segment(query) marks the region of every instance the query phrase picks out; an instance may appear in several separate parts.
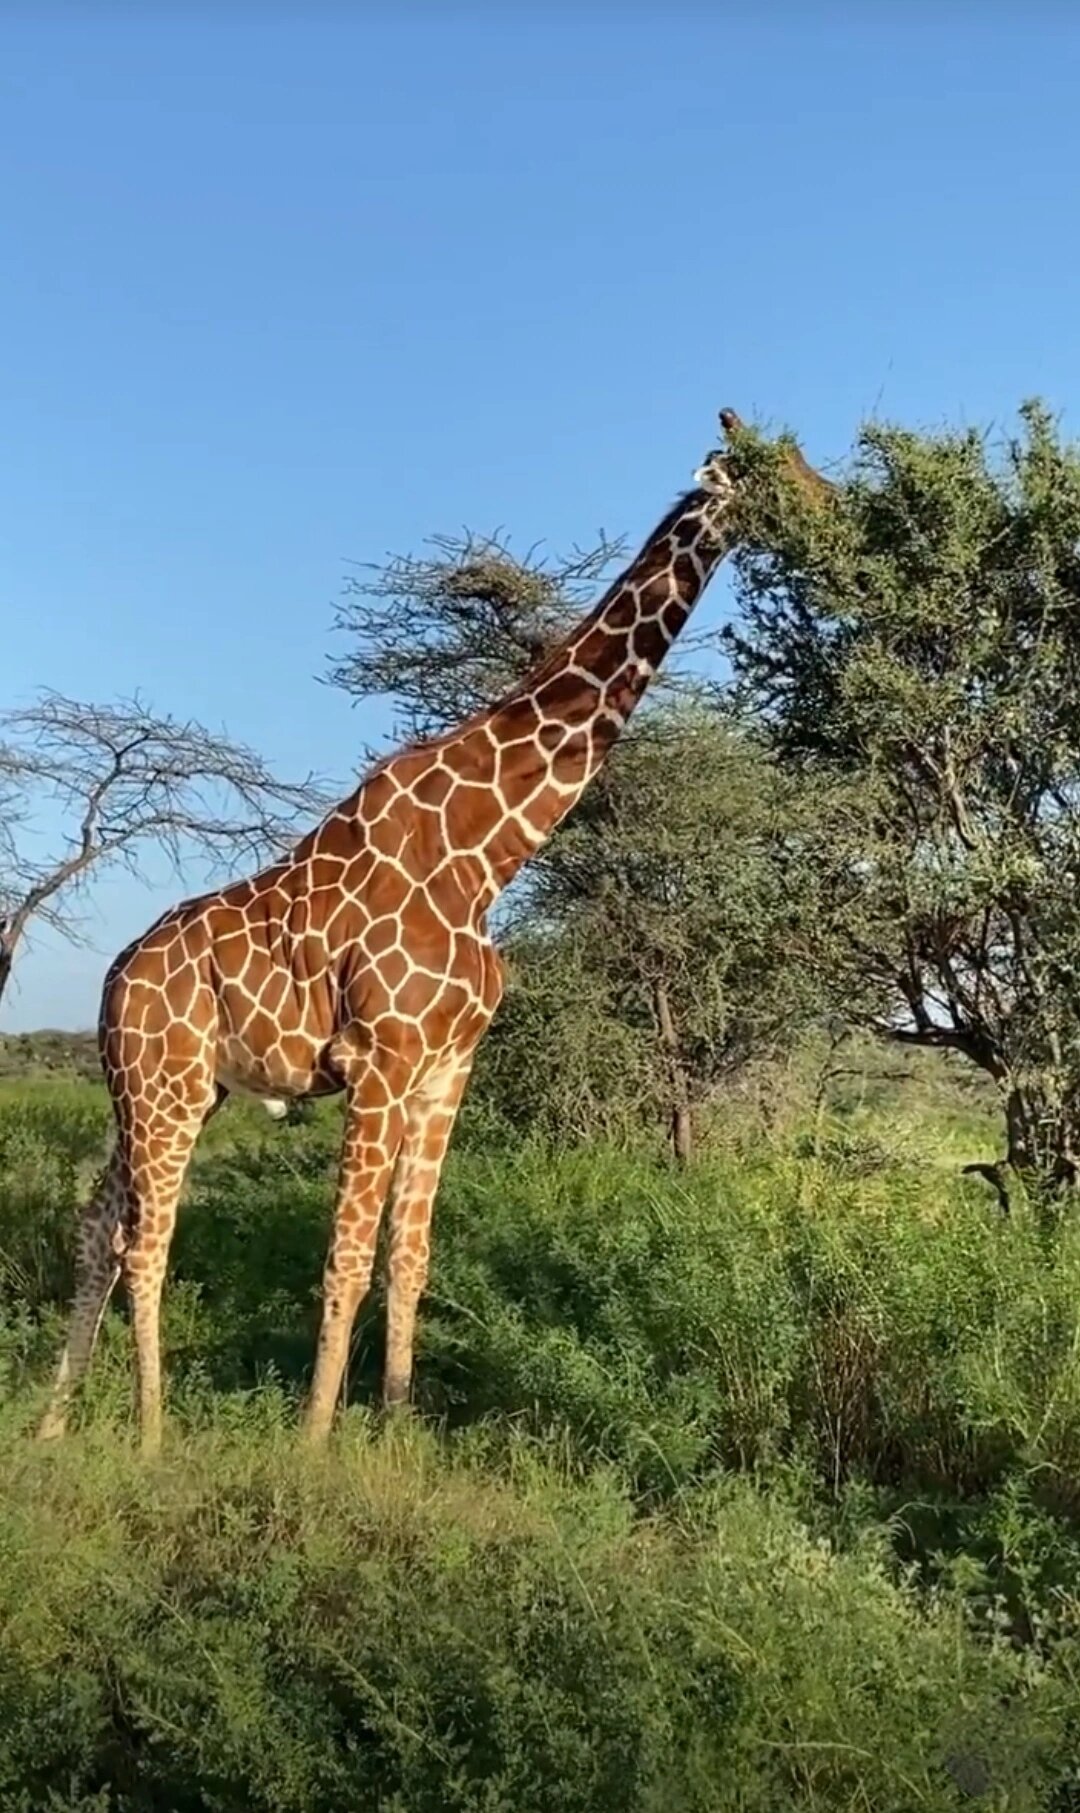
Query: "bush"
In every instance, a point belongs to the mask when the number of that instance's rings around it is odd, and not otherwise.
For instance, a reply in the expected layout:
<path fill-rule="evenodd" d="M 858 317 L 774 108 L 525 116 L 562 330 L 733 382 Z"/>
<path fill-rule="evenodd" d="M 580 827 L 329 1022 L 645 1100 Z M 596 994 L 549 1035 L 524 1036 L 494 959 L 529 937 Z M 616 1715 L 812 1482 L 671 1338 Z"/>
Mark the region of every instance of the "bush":
<path fill-rule="evenodd" d="M 713 1490 L 666 1519 L 636 1523 L 618 1487 L 601 1477 L 573 1487 L 521 1450 L 502 1483 L 469 1456 L 448 1457 L 422 1435 L 373 1440 L 354 1427 L 324 1464 L 302 1464 L 272 1428 L 187 1441 L 150 1474 L 102 1438 L 47 1455 L 6 1444 L 7 1493 L 0 1511 L 0 1805 L 88 1807 L 239 1810 L 353 1807 L 416 1813 L 498 1809 L 678 1809 L 951 1808 L 963 1805 L 963 1781 L 986 1783 L 1002 1806 L 1033 1809 L 1062 1768 L 1063 1705 L 1052 1677 L 1000 1643 L 975 1644 L 958 1603 L 944 1595 L 922 1611 L 872 1548 L 841 1556 L 746 1484 Z"/>
<path fill-rule="evenodd" d="M 57 1086 L 0 1095 L 0 1810 L 399 1809 L 762 1809 L 1008 1807 L 1066 1813 L 1080 1737 L 1077 1491 L 1080 1432 L 1080 1223 L 1001 1217 L 980 1187 L 953 1179 L 884 1135 L 867 1164 L 871 1125 L 822 1123 L 813 1141 L 718 1156 L 683 1174 L 611 1149 L 556 1154 L 541 1146 L 454 1151 L 439 1201 L 431 1288 L 422 1314 L 417 1393 L 430 1422 L 378 1434 L 367 1404 L 381 1367 L 382 1301 L 377 1290 L 360 1319 L 344 1426 L 330 1454 L 314 1463 L 294 1450 L 295 1399 L 311 1367 L 341 1116 L 331 1104 L 292 1128 L 231 1107 L 200 1145 L 176 1243 L 165 1327 L 171 1413 L 163 1462 L 146 1469 L 130 1455 L 130 1354 L 122 1313 L 110 1312 L 77 1433 L 53 1452 L 23 1441 L 39 1378 L 56 1357 L 76 1202 L 103 1149 L 104 1100 Z"/>
<path fill-rule="evenodd" d="M 498 1416 L 560 1441 L 581 1465 L 615 1465 L 646 1503 L 732 1467 L 755 1471 L 799 1459 L 831 1488 L 856 1475 L 882 1485 L 981 1494 L 1020 1468 L 1037 1469 L 1042 1495 L 1072 1510 L 1080 1461 L 1080 1223 L 1068 1215 L 1047 1229 L 1022 1212 L 1003 1222 L 985 1190 L 915 1165 L 841 1163 L 825 1158 L 762 1150 L 755 1161 L 722 1157 L 678 1178 L 661 1165 L 603 1149 L 560 1155 L 528 1144 L 501 1155 L 453 1152 L 437 1208 L 432 1279 L 421 1319 L 417 1385 L 422 1408 L 454 1425 Z M 210 1391 L 247 1391 L 270 1378 L 298 1391 L 313 1361 L 340 1115 L 328 1107 L 306 1125 L 283 1129 L 227 1110 L 197 1157 L 177 1236 L 166 1306 L 168 1365 L 175 1403 L 190 1409 Z M 0 1310 L 6 1305 L 8 1363 L 41 1351 L 27 1331 L 65 1307 L 72 1222 L 89 1154 L 102 1129 L 94 1115 L 0 1106 L 0 1147 L 12 1169 L 0 1186 Z M 377 1289 L 359 1318 L 349 1395 L 363 1399 L 375 1392 L 382 1352 L 382 1296 Z M 114 1314 L 112 1347 L 124 1355 Z"/>

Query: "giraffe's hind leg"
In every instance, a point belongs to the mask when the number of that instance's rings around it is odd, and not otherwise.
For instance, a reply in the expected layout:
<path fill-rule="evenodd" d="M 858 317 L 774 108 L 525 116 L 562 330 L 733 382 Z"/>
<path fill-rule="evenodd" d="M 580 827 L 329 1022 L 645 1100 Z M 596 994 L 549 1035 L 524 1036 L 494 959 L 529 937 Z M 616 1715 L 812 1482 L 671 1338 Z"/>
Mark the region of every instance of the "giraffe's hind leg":
<path fill-rule="evenodd" d="M 174 1087 L 155 1102 L 142 1101 L 127 1136 L 127 1166 L 125 1220 L 128 1231 L 120 1264 L 130 1303 L 138 1384 L 138 1415 L 141 1445 L 145 1454 L 155 1453 L 160 1446 L 162 1421 L 160 1339 L 160 1311 L 163 1286 L 179 1200 L 191 1153 L 203 1125 L 219 1103 L 211 1077 L 187 1078 L 183 1088 Z"/>
<path fill-rule="evenodd" d="M 51 1403 L 37 1431 L 39 1439 L 52 1439 L 64 1434 L 70 1403 L 88 1368 L 107 1303 L 119 1276 L 123 1273 L 131 1304 L 139 1384 L 139 1419 L 144 1449 L 153 1451 L 160 1442 L 161 1409 L 159 1319 L 161 1295 L 178 1200 L 191 1151 L 203 1125 L 223 1102 L 226 1093 L 201 1076 L 186 1090 L 139 1103 L 138 1113 L 128 1112 L 101 1185 L 82 1214 L 77 1252 L 75 1293 L 67 1341 L 54 1382 Z"/>

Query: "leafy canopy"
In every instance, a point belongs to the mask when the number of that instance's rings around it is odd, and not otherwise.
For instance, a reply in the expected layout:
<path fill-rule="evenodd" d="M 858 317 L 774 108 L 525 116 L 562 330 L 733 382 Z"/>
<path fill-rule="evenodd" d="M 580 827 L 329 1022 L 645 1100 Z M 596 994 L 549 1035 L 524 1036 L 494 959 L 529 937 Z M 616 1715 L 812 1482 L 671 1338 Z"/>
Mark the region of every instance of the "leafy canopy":
<path fill-rule="evenodd" d="M 1080 1109 L 1080 571 L 1080 451 L 1064 442 L 1045 407 L 1031 402 L 1021 410 L 1020 432 L 1000 446 L 973 430 L 925 435 L 881 424 L 863 429 L 850 476 L 821 509 L 787 482 L 777 450 L 746 434 L 739 447 L 748 481 L 742 509 L 745 543 L 737 564 L 742 615 L 727 637 L 742 698 L 758 715 L 778 756 L 823 790 L 816 855 L 823 926 L 815 949 L 836 993 L 892 1038 L 955 1047 L 996 1077 L 1008 1111 L 1010 1158 L 1070 1178 Z"/>

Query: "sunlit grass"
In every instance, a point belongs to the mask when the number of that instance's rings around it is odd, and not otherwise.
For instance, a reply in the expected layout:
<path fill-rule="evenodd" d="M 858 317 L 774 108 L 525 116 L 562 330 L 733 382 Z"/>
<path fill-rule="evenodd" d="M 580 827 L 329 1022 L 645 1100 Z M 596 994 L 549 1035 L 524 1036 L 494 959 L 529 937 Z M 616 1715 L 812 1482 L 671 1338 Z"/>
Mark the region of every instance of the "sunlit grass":
<path fill-rule="evenodd" d="M 107 1122 L 100 1090 L 52 1085 L 0 1093 L 0 1808 L 501 1809 L 947 1809 L 972 1803 L 1062 1813 L 1080 1725 L 1075 1585 L 1080 1573 L 1080 1228 L 1068 1214 L 1052 1228 L 1021 1213 L 1004 1222 L 987 1192 L 922 1159 L 917 1131 L 872 1114 L 798 1128 L 769 1146 L 732 1138 L 685 1176 L 626 1152 L 456 1151 L 439 1202 L 431 1286 L 422 1314 L 416 1417 L 385 1427 L 375 1410 L 383 1308 L 377 1291 L 358 1328 L 346 1409 L 327 1454 L 312 1458 L 295 1441 L 298 1402 L 313 1356 L 340 1112 L 332 1103 L 301 1127 L 273 1127 L 257 1109 L 222 1114 L 194 1164 L 166 1302 L 169 1413 L 162 1457 L 146 1466 L 134 1446 L 129 1345 L 122 1308 L 111 1312 L 73 1436 L 54 1448 L 37 1447 L 27 1433 L 61 1337 L 75 1208 L 102 1153 Z"/>

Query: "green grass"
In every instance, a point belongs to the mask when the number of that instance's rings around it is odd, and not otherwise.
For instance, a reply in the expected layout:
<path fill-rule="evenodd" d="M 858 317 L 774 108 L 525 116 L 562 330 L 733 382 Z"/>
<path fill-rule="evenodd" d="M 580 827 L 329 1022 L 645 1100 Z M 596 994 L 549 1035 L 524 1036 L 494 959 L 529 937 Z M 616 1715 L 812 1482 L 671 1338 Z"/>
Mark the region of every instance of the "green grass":
<path fill-rule="evenodd" d="M 328 1456 L 314 1464 L 294 1447 L 295 1410 L 313 1355 L 339 1114 L 332 1104 L 296 1128 L 232 1107 L 215 1122 L 194 1166 L 167 1297 L 168 1437 L 161 1461 L 144 1468 L 132 1451 L 130 1356 L 121 1313 L 110 1314 L 77 1433 L 53 1452 L 25 1438 L 60 1337 L 75 1207 L 104 1148 L 105 1100 L 87 1084 L 0 1088 L 0 1808 L 122 1809 L 609 1809 L 690 1810 L 1027 1808 L 1066 1813 L 1080 1805 L 1080 1223 L 1000 1218 L 988 1192 L 925 1160 L 916 1129 L 870 1111 L 816 1122 L 777 1146 L 737 1142 L 681 1180 L 651 1160 L 616 1152 L 456 1151 L 441 1194 L 418 1360 L 418 1420 L 385 1430 L 373 1412 L 383 1321 L 378 1291 L 357 1328 L 347 1410 Z"/>

